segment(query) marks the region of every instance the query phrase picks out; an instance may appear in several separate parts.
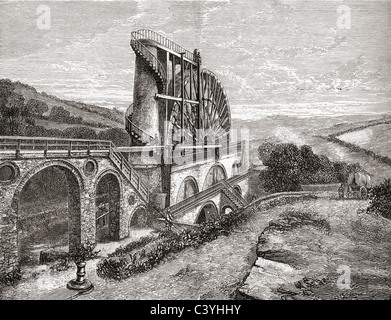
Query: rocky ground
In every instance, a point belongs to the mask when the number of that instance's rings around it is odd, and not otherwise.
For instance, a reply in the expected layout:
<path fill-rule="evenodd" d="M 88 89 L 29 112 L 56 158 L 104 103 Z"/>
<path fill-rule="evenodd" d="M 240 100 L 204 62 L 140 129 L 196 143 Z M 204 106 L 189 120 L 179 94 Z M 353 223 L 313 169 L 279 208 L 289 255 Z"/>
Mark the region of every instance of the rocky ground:
<path fill-rule="evenodd" d="M 95 286 L 94 292 L 73 298 L 80 299 L 238 299 L 244 298 L 267 299 L 313 299 L 356 298 L 387 299 L 390 295 L 389 271 L 390 265 L 390 222 L 360 212 L 367 206 L 367 202 L 350 200 L 346 201 L 319 199 L 272 208 L 265 211 L 258 210 L 252 218 L 228 236 L 223 236 L 198 248 L 189 248 L 170 257 L 150 271 L 119 282 L 99 278 L 96 274 L 95 269 L 99 259 L 87 262 L 87 276 Z M 2 299 L 60 299 L 69 298 L 70 294 L 65 288 L 66 282 L 75 277 L 75 269 L 58 272 L 49 271 L 42 267 L 42 272 L 33 279 L 22 281 L 14 287 L 5 288 L 2 293 Z M 351 290 L 341 290 L 337 288 L 338 269 L 340 265 L 349 267 L 351 271 Z M 302 217 L 297 212 L 305 212 Z"/>
<path fill-rule="evenodd" d="M 315 299 L 391 299 L 391 280 L 390 276 L 391 266 L 390 254 L 391 246 L 391 222 L 383 218 L 369 215 L 364 212 L 366 202 L 353 200 L 343 201 L 336 201 L 319 200 L 304 204 L 295 204 L 284 210 L 280 216 L 272 220 L 258 239 L 257 252 L 258 257 L 250 273 L 243 286 L 239 290 L 243 297 L 258 299 Z"/>

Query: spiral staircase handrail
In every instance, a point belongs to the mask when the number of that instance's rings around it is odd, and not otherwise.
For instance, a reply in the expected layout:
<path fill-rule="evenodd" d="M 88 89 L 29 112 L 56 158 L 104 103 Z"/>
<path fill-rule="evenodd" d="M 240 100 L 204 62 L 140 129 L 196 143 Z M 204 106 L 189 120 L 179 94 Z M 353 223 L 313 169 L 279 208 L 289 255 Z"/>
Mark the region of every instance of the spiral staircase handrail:
<path fill-rule="evenodd" d="M 166 82 L 166 72 L 162 64 L 154 54 L 143 44 L 141 42 L 136 36 L 136 32 L 132 32 L 131 46 L 136 49 L 150 62 L 156 67 L 158 72 L 161 76 L 164 82 L 165 80 Z"/>

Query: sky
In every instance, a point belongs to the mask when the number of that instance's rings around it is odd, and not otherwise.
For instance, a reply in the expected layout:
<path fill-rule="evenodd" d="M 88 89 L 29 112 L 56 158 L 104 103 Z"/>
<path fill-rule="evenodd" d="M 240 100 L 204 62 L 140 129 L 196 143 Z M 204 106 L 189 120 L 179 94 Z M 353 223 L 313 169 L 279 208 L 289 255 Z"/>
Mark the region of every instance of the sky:
<path fill-rule="evenodd" d="M 124 111 L 132 101 L 135 56 L 129 45 L 131 32 L 140 29 L 151 29 L 164 35 L 191 51 L 200 49 L 204 66 L 220 78 L 228 94 L 233 118 L 251 119 L 282 114 L 301 116 L 334 116 L 350 114 L 371 114 L 391 112 L 391 0 L 326 1 L 322 0 L 205 1 L 186 1 L 140 0 L 129 1 L 0 1 L 0 76 L 32 85 L 39 90 L 66 99 L 80 101 L 110 108 L 116 107 Z M 50 28 L 42 28 L 42 9 L 50 13 Z M 347 8 L 350 13 L 350 20 L 341 20 L 347 17 Z"/>

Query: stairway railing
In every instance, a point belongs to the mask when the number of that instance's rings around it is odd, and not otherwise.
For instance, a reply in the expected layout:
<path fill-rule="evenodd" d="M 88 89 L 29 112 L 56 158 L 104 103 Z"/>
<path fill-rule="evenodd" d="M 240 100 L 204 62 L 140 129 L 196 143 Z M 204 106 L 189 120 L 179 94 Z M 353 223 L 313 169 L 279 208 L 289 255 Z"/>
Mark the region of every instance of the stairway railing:
<path fill-rule="evenodd" d="M 128 133 L 136 140 L 149 141 L 153 140 L 153 137 L 137 126 L 127 117 L 126 116 L 125 124 L 125 128 Z"/>
<path fill-rule="evenodd" d="M 166 71 L 163 65 L 153 53 L 139 40 L 143 39 L 139 37 L 137 32 L 132 32 L 131 35 L 131 46 L 134 50 L 139 52 L 144 56 L 146 60 L 148 60 L 157 71 L 157 72 L 160 76 L 163 82 L 165 82 L 167 78 L 166 75 Z"/>
<path fill-rule="evenodd" d="M 142 181 L 139 175 L 122 154 L 115 146 L 114 144 L 110 142 L 110 149 L 109 156 L 112 161 L 121 171 L 127 178 L 136 190 L 137 190 L 144 200 L 148 203 L 149 197 L 149 193 L 148 188 Z"/>
<path fill-rule="evenodd" d="M 223 192 L 225 188 L 226 189 L 229 193 L 233 195 L 235 199 L 236 200 L 243 206 L 245 206 L 247 203 L 240 193 L 230 184 L 225 180 L 221 182 L 224 184 Z"/>

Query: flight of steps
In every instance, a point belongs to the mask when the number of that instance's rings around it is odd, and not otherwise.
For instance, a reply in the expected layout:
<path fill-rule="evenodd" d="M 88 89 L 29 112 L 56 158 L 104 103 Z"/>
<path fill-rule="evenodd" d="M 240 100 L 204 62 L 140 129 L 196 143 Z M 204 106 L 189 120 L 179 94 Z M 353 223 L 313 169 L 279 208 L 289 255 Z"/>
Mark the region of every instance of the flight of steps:
<path fill-rule="evenodd" d="M 163 93 L 166 81 L 166 75 L 163 67 L 160 63 L 158 59 L 148 48 L 144 46 L 141 41 L 133 37 L 131 41 L 131 46 L 136 55 L 142 57 L 145 62 L 153 72 L 157 81 L 157 84 L 159 93 Z"/>
<path fill-rule="evenodd" d="M 234 205 L 236 208 L 237 209 L 242 207 L 246 205 L 247 203 L 243 197 L 228 183 L 225 180 L 222 182 L 224 186 L 222 189 L 222 191 Z"/>

